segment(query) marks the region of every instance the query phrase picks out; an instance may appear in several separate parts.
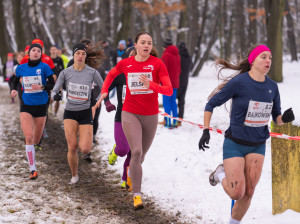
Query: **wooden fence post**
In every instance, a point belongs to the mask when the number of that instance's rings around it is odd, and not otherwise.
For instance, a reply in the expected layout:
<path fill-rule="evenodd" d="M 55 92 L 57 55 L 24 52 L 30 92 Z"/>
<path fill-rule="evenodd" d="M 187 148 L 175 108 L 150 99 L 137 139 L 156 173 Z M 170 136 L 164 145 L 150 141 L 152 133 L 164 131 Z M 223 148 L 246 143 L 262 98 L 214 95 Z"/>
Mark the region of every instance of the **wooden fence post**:
<path fill-rule="evenodd" d="M 288 209 L 291 209 L 297 212 L 300 212 L 300 141 L 282 139 L 278 138 L 271 138 L 272 160 L 272 212 L 274 215 L 283 212 Z M 300 127 L 292 125 L 291 123 L 280 126 L 273 123 L 271 125 L 271 131 L 277 133 L 281 133 L 292 136 L 300 136 Z"/>

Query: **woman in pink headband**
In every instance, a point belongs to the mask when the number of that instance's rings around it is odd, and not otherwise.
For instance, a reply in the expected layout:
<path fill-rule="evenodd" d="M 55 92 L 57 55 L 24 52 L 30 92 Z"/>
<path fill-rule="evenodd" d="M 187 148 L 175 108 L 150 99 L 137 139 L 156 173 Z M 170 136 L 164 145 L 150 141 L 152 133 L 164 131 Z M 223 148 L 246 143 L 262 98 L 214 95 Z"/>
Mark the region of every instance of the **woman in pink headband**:
<path fill-rule="evenodd" d="M 218 77 L 220 77 L 222 69 L 231 69 L 239 72 L 235 75 L 225 78 L 223 83 L 218 86 L 211 94 L 205 108 L 204 117 L 204 127 L 203 134 L 199 142 L 199 149 L 204 151 L 210 139 L 209 129 L 212 113 L 214 108 L 223 104 L 231 99 L 232 103 L 230 118 L 230 125 L 225 134 L 225 139 L 223 145 L 223 161 L 209 177 L 210 184 L 214 186 L 220 183 L 230 198 L 237 201 L 233 206 L 229 224 L 239 224 L 249 208 L 254 192 L 256 186 L 260 178 L 264 161 L 265 149 L 265 143 L 269 136 L 269 132 L 268 125 L 270 116 L 279 125 L 289 122 L 294 121 L 294 114 L 291 108 L 287 110 L 281 116 L 280 95 L 278 89 L 277 84 L 266 75 L 270 69 L 272 61 L 272 55 L 270 49 L 264 45 L 256 45 L 250 49 L 247 57 L 237 63 L 232 63 L 219 58 L 215 64 L 220 66 Z"/>

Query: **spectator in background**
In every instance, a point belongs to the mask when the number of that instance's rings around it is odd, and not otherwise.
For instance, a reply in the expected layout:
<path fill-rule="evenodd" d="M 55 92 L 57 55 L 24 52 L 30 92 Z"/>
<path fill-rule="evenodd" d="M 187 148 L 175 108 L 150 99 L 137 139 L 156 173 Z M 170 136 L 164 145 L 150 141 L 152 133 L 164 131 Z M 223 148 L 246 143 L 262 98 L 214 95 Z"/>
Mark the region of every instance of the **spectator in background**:
<path fill-rule="evenodd" d="M 5 64 L 4 62 L 3 71 L 4 81 L 8 83 L 10 90 L 9 94 L 12 90 L 14 77 L 14 66 L 18 63 L 14 60 L 14 56 L 13 53 L 8 53 L 7 56 L 7 60 Z M 14 99 L 15 98 L 11 97 L 11 102 L 14 103 Z"/>
<path fill-rule="evenodd" d="M 102 65 L 105 70 L 106 74 L 110 71 L 111 67 L 111 62 L 112 52 L 109 46 L 109 45 L 108 41 L 103 41 L 102 44 L 102 48 L 104 52 L 104 55 L 107 57 L 103 60 L 103 64 Z"/>
<path fill-rule="evenodd" d="M 22 52 L 17 52 L 15 55 L 15 56 L 17 63 L 14 67 L 14 75 L 15 75 L 17 67 L 19 66 L 21 61 L 24 56 L 24 53 Z M 20 102 L 20 106 L 21 104 L 23 91 L 22 87 L 22 83 L 20 81 L 17 87 L 18 95 Z M 29 49 L 28 47 L 27 54 L 29 50 Z"/>
<path fill-rule="evenodd" d="M 116 66 L 117 63 L 123 59 L 126 58 L 126 42 L 125 40 L 121 40 L 118 42 L 118 46 L 116 51 L 115 51 L 112 60 L 113 58 L 113 66 Z M 110 98 L 114 97 L 116 90 L 116 88 L 114 88 L 110 93 L 109 98 Z"/>
<path fill-rule="evenodd" d="M 163 95 L 163 105 L 165 112 L 171 115 L 171 111 L 173 117 L 178 117 L 176 98 L 177 96 L 177 90 L 179 87 L 179 77 L 181 72 L 180 61 L 179 51 L 177 47 L 172 44 L 172 40 L 170 39 L 166 39 L 163 44 L 163 47 L 164 51 L 162 55 L 162 60 L 165 64 L 167 68 L 172 85 L 173 89 L 173 93 L 172 96 L 169 96 Z M 173 120 L 172 124 L 170 118 L 165 118 L 165 127 L 170 128 L 177 127 L 178 125 L 177 120 Z"/>
<path fill-rule="evenodd" d="M 117 63 L 123 59 L 126 58 L 126 54 L 125 52 L 126 48 L 126 44 L 125 40 L 121 40 L 118 42 L 118 46 L 117 49 L 114 53 L 113 58 L 113 63 L 115 67 Z"/>
<path fill-rule="evenodd" d="M 127 48 L 133 47 L 134 45 L 131 38 L 128 38 L 127 43 Z"/>
<path fill-rule="evenodd" d="M 66 55 L 66 50 L 65 48 L 61 49 L 58 45 L 57 47 L 57 56 L 61 58 L 63 62 L 64 68 L 67 68 L 68 62 L 69 64 L 69 59 Z"/>
<path fill-rule="evenodd" d="M 56 68 L 56 74 L 54 74 L 58 77 L 60 72 L 64 69 L 64 66 L 62 58 L 58 56 L 57 50 L 58 50 L 56 45 L 52 45 L 50 49 L 50 56 L 53 61 L 54 64 Z"/>
<path fill-rule="evenodd" d="M 192 64 L 192 61 L 188 51 L 184 42 L 180 42 L 178 46 L 181 63 L 181 64 L 180 85 L 178 91 L 177 89 L 178 108 L 179 110 L 178 117 L 183 119 L 184 113 L 185 97 L 187 89 L 189 76 L 189 72 Z M 178 121 L 178 126 L 181 126 L 181 121 Z"/>
<path fill-rule="evenodd" d="M 53 61 L 56 68 L 56 73 L 54 77 L 55 81 L 56 81 L 60 73 L 64 68 L 64 66 L 62 58 L 58 57 L 57 50 L 57 49 L 56 45 L 52 45 L 50 49 L 50 56 Z M 54 106 L 54 114 L 56 117 L 59 107 L 59 101 L 55 101 Z M 50 99 L 50 112 L 52 109 L 52 105 L 53 101 L 54 100 Z"/>

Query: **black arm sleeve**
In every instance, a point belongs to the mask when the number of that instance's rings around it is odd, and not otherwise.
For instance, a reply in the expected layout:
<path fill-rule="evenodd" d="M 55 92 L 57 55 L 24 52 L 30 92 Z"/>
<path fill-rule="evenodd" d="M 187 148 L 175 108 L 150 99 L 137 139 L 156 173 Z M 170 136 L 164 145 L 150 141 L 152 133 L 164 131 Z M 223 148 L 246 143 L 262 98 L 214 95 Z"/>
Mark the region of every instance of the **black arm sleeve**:
<path fill-rule="evenodd" d="M 68 62 L 67 67 L 67 68 L 73 65 L 74 63 L 74 59 L 73 58 Z"/>
<path fill-rule="evenodd" d="M 59 73 L 59 69 L 57 67 L 53 67 L 55 68 L 52 68 L 53 73 L 58 77 Z"/>
<path fill-rule="evenodd" d="M 55 82 L 53 76 L 53 75 L 49 76 L 47 78 L 47 86 L 46 84 L 44 90 L 52 90 L 55 84 Z"/>
<path fill-rule="evenodd" d="M 14 76 L 13 83 L 13 90 L 17 90 L 18 85 L 20 80 L 20 77 Z"/>

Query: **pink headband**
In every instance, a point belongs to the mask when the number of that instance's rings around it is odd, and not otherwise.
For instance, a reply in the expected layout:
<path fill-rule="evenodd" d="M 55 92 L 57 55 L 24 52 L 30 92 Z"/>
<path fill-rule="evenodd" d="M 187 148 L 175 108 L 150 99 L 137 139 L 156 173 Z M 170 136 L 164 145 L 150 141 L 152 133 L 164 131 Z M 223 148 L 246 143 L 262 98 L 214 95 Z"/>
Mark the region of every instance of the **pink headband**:
<path fill-rule="evenodd" d="M 253 62 L 259 54 L 265 51 L 267 51 L 271 52 L 271 51 L 267 46 L 263 45 L 260 45 L 258 46 L 252 50 L 248 57 L 248 61 L 251 67 Z"/>

